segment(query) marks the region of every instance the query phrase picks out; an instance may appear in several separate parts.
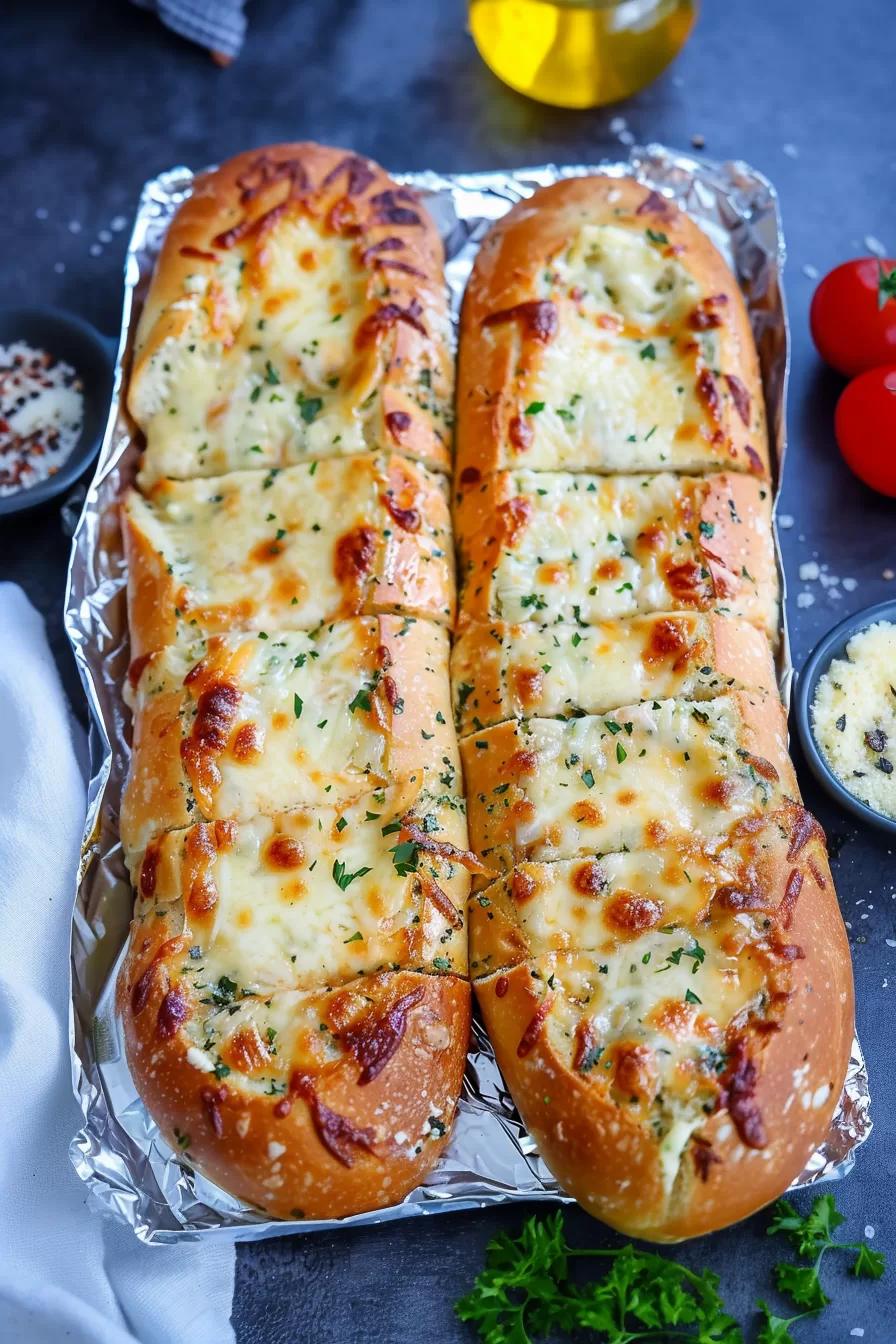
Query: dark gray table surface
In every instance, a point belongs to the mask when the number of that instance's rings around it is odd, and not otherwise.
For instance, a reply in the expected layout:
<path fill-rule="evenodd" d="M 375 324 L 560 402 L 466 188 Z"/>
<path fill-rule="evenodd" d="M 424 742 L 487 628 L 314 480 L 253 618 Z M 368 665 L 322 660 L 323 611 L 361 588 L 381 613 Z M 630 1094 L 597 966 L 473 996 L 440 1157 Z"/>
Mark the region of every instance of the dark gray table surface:
<path fill-rule="evenodd" d="M 825 269 L 864 250 L 869 235 L 896 251 L 896 157 L 892 8 L 888 0 L 753 0 L 749 5 L 709 1 L 688 48 L 668 73 L 642 95 L 609 111 L 570 113 L 545 109 L 502 88 L 482 65 L 465 30 L 462 0 L 359 0 L 249 4 L 249 38 L 239 62 L 225 72 L 122 0 L 112 3 L 31 0 L 11 7 L 0 28 L 0 267 L 4 303 L 53 303 L 75 309 L 108 333 L 117 330 L 126 232 L 109 228 L 116 216 L 131 218 L 143 179 L 179 162 L 198 167 L 252 145 L 280 139 L 315 138 L 357 148 L 395 169 L 463 170 L 619 156 L 619 116 L 641 142 L 653 139 L 684 148 L 702 134 L 707 156 L 742 158 L 769 175 L 780 191 L 789 250 L 787 290 L 793 333 L 788 455 L 780 509 L 795 521 L 782 535 L 795 665 L 799 667 L 818 638 L 845 614 L 896 594 L 881 572 L 896 565 L 896 504 L 867 491 L 841 463 L 832 436 L 832 412 L 842 382 L 818 363 L 808 338 L 807 313 L 814 282 L 802 268 Z M 474 1338 L 451 1311 L 482 1265 L 486 1243 L 501 1228 L 517 1229 L 529 1208 L 509 1207 L 347 1232 L 280 1239 L 239 1248 L 234 1316 L 239 1344 L 408 1344 L 426 1337 L 460 1342 Z M 852 1237 L 871 1227 L 876 1248 L 896 1248 L 893 1029 L 896 868 L 888 843 L 829 804 L 796 757 L 808 805 L 817 812 L 832 842 L 834 873 L 852 944 L 861 1035 L 872 1076 L 875 1130 L 847 1180 L 834 1189 Z M 83 696 L 61 632 L 61 606 L 68 545 L 56 506 L 38 515 L 1 523 L 0 576 L 20 582 L 43 613 L 75 708 L 84 714 Z M 680 1259 L 719 1271 L 729 1304 L 754 1336 L 751 1304 L 757 1293 L 785 1307 L 770 1285 L 776 1246 L 765 1237 L 766 1215 L 679 1250 Z M 882 1283 L 855 1282 L 834 1262 L 825 1271 L 836 1300 L 820 1319 L 795 1326 L 799 1340 L 896 1340 L 896 1262 Z M 616 1245 L 615 1237 L 576 1209 L 566 1216 L 571 1239 L 579 1245 Z M 798 566 L 814 557 L 856 588 L 799 582 Z M 806 590 L 815 603 L 798 608 L 796 594 Z"/>

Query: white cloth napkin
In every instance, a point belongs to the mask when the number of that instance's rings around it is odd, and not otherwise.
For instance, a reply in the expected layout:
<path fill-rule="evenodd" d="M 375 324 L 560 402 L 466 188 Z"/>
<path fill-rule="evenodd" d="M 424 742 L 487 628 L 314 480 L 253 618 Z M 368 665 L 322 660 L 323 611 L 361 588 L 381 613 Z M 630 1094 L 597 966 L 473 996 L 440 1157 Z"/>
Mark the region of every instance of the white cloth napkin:
<path fill-rule="evenodd" d="M 83 733 L 71 718 L 39 615 L 16 585 L 0 583 L 0 1067 L 0 1338 L 7 1344 L 184 1344 L 227 1344 L 235 1339 L 230 1323 L 235 1261 L 234 1245 L 198 1243 L 148 1247 L 127 1227 L 86 1209 L 87 1190 L 72 1168 L 67 1149 L 82 1117 L 71 1090 L 68 1037 L 69 953 L 75 875 L 86 803 L 85 782 L 77 758 L 85 756 Z"/>

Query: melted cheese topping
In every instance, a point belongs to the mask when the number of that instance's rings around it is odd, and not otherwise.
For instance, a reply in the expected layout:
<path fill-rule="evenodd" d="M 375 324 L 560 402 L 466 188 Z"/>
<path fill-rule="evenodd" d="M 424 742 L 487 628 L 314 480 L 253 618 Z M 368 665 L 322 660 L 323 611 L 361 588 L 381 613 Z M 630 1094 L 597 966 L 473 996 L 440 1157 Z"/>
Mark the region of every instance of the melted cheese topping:
<path fill-rule="evenodd" d="M 544 623 L 569 622 L 586 625 L 637 613 L 713 607 L 754 620 L 773 621 L 774 595 L 743 563 L 717 599 L 707 551 L 718 526 L 700 518 L 711 490 L 708 481 L 663 474 L 650 477 L 624 476 L 605 478 L 520 471 L 509 477 L 510 499 L 500 507 L 505 540 L 487 575 L 474 570 L 466 577 L 467 588 L 488 587 L 490 617 L 516 623 L 534 618 Z M 755 547 L 761 556 L 771 553 L 770 507 L 744 518 L 732 511 L 731 526 L 744 530 L 737 551 L 753 563 L 750 547 Z"/>
<path fill-rule="evenodd" d="M 726 380 L 718 328 L 724 322 L 725 300 L 700 310 L 704 296 L 697 282 L 666 245 L 664 234 L 605 225 L 586 225 L 569 248 L 553 259 L 539 279 L 538 298 L 555 303 L 558 332 L 520 370 L 512 388 L 524 416 L 524 447 L 519 434 L 504 441 L 499 465 L 601 472 L 671 469 L 698 472 L 729 464 L 750 471 L 750 463 L 742 454 L 732 459 L 730 439 L 724 428 L 726 416 L 739 415 Z M 745 392 L 739 401 L 752 428 L 761 429 L 761 411 Z M 711 380 L 713 392 L 701 391 L 700 379 Z"/>
<path fill-rule="evenodd" d="M 451 660 L 456 720 L 459 732 L 465 735 L 509 718 L 527 716 L 556 717 L 607 712 L 619 705 L 674 696 L 702 700 L 745 687 L 773 688 L 774 678 L 766 638 L 752 626 L 728 617 L 726 637 L 737 650 L 736 662 L 729 648 L 725 671 L 720 671 L 711 618 L 695 614 L 641 616 L 584 629 L 536 624 L 471 626 L 456 641 Z M 732 676 L 728 666 L 736 666 L 740 676 Z"/>
<path fill-rule="evenodd" d="M 469 798 L 471 844 L 485 859 L 492 854 L 508 867 L 519 857 L 547 861 L 587 853 L 653 847 L 674 836 L 718 837 L 743 817 L 758 815 L 782 795 L 778 784 L 759 773 L 749 752 L 742 712 L 731 695 L 696 704 L 676 699 L 619 708 L 610 718 L 584 717 L 560 722 L 539 719 L 501 727 L 468 737 L 460 746 L 465 776 L 475 790 Z"/>
<path fill-rule="evenodd" d="M 717 889 L 742 882 L 746 863 L 727 835 L 711 843 L 680 837 L 656 849 L 602 855 L 600 859 L 588 858 L 546 863 L 520 863 L 511 877 L 503 877 L 486 889 L 487 906 L 473 901 L 476 933 L 472 964 L 474 975 L 489 974 L 507 965 L 506 948 L 494 944 L 503 920 L 522 935 L 513 960 L 577 951 L 624 953 L 625 949 L 664 930 L 660 947 L 670 947 L 668 938 L 679 937 L 684 928 L 693 928 L 699 937 Z M 648 962 L 654 971 L 667 963 L 666 953 L 657 961 L 652 952 Z M 491 908 L 499 921 L 482 916 Z M 665 980 L 655 982 L 658 989 L 665 986 Z M 695 968 L 687 962 L 686 972 Z"/>
<path fill-rule="evenodd" d="M 160 483 L 147 500 L 131 492 L 126 507 L 134 524 L 160 558 L 176 586 L 175 605 L 186 626 L 209 632 L 231 629 L 309 629 L 335 617 L 356 614 L 375 606 L 374 585 L 389 586 L 395 597 L 386 608 L 450 622 L 453 581 L 449 516 L 441 479 L 400 460 L 369 456 L 347 461 L 327 461 L 270 473 L 240 472 L 212 480 Z"/>
<path fill-rule="evenodd" d="M 520 394 L 544 409 L 526 417 L 535 439 L 523 455 L 531 468 L 614 471 L 711 469 L 728 458 L 725 440 L 713 442 L 719 428 L 696 389 L 699 371 L 719 367 L 717 332 L 693 333 L 684 324 L 701 297 L 698 284 L 678 260 L 665 254 L 662 246 L 630 230 L 611 226 L 585 226 L 573 246 L 551 263 L 551 281 L 542 280 L 543 296 L 557 303 L 560 327 Z"/>
<path fill-rule="evenodd" d="M 220 990 L 229 1004 L 247 995 L 265 997 L 278 990 L 344 984 L 356 977 L 388 969 L 466 972 L 466 941 L 461 919 L 470 878 L 461 866 L 400 841 L 401 821 L 411 804 L 419 824 L 433 840 L 465 844 L 463 801 L 446 796 L 418 794 L 406 787 L 374 792 L 349 808 L 324 807 L 171 833 L 161 838 L 148 853 L 141 872 L 142 913 L 161 913 L 168 904 L 176 908 L 195 947 L 184 965 L 196 986 L 208 989 L 214 1007 L 222 976 L 235 988 Z M 435 902 L 426 892 L 430 879 L 441 891 Z M 153 875 L 154 889 L 147 894 L 147 864 Z"/>
<path fill-rule="evenodd" d="M 389 352 L 357 340 L 360 324 L 372 310 L 381 282 L 360 262 L 356 240 L 323 231 L 320 221 L 295 211 L 266 235 L 261 252 L 248 245 L 220 253 L 210 275 L 205 267 L 185 276 L 183 290 L 162 316 L 170 319 L 177 313 L 177 334 L 166 338 L 137 370 L 131 388 L 130 407 L 148 440 L 140 482 L 145 485 L 165 475 L 180 478 L 216 475 L 243 468 L 283 466 L 305 460 L 354 454 L 390 444 L 383 429 L 382 391 Z M 430 355 L 427 337 L 410 335 L 403 333 L 412 347 L 403 362 L 401 378 L 408 395 L 432 417 L 434 432 L 446 447 L 451 389 Z M 450 349 L 450 330 L 442 306 L 430 302 L 423 286 L 426 331 Z"/>
<path fill-rule="evenodd" d="M 310 632 L 286 632 L 267 636 L 218 636 L 185 649 L 170 648 L 150 658 L 130 699 L 136 720 L 132 772 L 122 809 L 122 838 L 128 851 L 141 851 L 153 835 L 191 820 L 246 819 L 309 804 L 346 801 L 413 769 L 431 769 L 450 792 L 460 783 L 457 747 L 451 726 L 447 678 L 448 634 L 428 622 L 405 623 L 397 616 L 341 622 Z"/>

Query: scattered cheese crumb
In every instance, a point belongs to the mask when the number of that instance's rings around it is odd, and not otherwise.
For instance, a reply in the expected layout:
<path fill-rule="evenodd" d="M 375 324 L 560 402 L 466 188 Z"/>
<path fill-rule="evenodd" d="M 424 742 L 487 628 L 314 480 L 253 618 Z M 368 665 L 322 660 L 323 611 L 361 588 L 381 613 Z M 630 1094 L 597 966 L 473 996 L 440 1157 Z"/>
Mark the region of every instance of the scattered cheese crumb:
<path fill-rule="evenodd" d="M 883 243 L 873 235 L 866 235 L 863 240 L 865 248 L 874 255 L 883 259 L 886 255 L 886 249 Z"/>
<path fill-rule="evenodd" d="M 81 226 L 80 222 L 76 220 L 69 221 L 68 228 L 72 234 L 78 234 L 81 230 Z"/>
<path fill-rule="evenodd" d="M 809 592 L 803 592 L 798 594 L 797 599 L 797 604 L 798 608 L 807 608 L 814 605 L 815 599 L 813 595 Z"/>
<path fill-rule="evenodd" d="M 794 159 L 798 157 L 799 152 L 796 146 L 791 143 L 786 143 L 783 147 L 783 153 L 787 156 Z"/>
<path fill-rule="evenodd" d="M 864 1234 L 865 1238 L 869 1240 L 874 1238 L 875 1234 L 875 1228 L 871 1225 L 866 1225 L 864 1229 Z"/>
<path fill-rule="evenodd" d="M 791 529 L 794 525 L 794 519 L 793 515 L 787 514 L 778 514 L 777 521 L 779 528 L 786 530 Z"/>
<path fill-rule="evenodd" d="M 41 220 L 44 220 L 48 218 L 48 211 L 45 207 L 41 207 L 36 210 L 36 217 Z"/>
<path fill-rule="evenodd" d="M 800 565 L 799 570 L 799 579 L 804 582 L 818 580 L 820 576 L 820 569 L 817 561 L 809 561 Z"/>
<path fill-rule="evenodd" d="M 814 280 L 818 278 L 820 273 L 814 265 L 806 264 L 802 268 L 802 272 L 806 277 Z"/>
<path fill-rule="evenodd" d="M 113 232 L 120 232 L 126 227 L 127 223 L 126 217 L 119 215 L 112 219 L 110 227 Z"/>

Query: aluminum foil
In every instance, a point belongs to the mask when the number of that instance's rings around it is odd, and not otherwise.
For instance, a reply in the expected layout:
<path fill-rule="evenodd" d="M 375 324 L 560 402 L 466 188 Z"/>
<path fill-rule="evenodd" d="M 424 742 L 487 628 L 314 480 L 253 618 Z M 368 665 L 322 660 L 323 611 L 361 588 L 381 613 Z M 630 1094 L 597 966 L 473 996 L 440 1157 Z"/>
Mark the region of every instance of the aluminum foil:
<path fill-rule="evenodd" d="M 481 1023 L 475 1024 L 463 1091 L 450 1145 L 425 1183 L 394 1208 L 333 1221 L 284 1223 L 246 1207 L 188 1167 L 168 1146 L 142 1104 L 126 1066 L 121 1031 L 114 1010 L 114 980 L 125 950 L 133 899 L 118 837 L 118 810 L 128 763 L 127 716 L 119 691 L 128 665 L 124 566 L 115 503 L 136 473 L 138 450 L 122 398 L 137 318 L 167 226 L 191 188 L 192 172 L 178 167 L 145 184 L 127 254 L 123 316 L 111 411 L 99 462 L 74 536 L 64 619 L 91 709 L 89 803 L 73 921 L 71 1038 L 73 1087 L 85 1120 L 70 1149 L 74 1166 L 89 1188 L 91 1205 L 128 1223 L 148 1243 L 213 1236 L 248 1240 L 347 1224 L 367 1224 L 452 1209 L 468 1209 L 516 1200 L 566 1200 L 540 1158 L 511 1101 Z M 429 172 L 395 175 L 422 193 L 444 239 L 454 317 L 478 247 L 492 223 L 539 186 L 588 173 L 635 177 L 680 202 L 720 248 L 740 279 L 757 339 L 778 473 L 785 449 L 785 400 L 788 369 L 788 330 L 781 281 L 785 253 L 777 197 L 769 181 L 743 163 L 712 164 L 653 145 L 632 151 L 628 162 L 444 176 Z M 868 1081 L 861 1049 L 855 1041 L 843 1095 L 828 1137 L 794 1185 L 842 1177 L 853 1165 L 855 1150 L 871 1133 Z M 792 673 L 786 629 L 782 626 L 778 663 L 781 692 L 787 704 Z"/>

